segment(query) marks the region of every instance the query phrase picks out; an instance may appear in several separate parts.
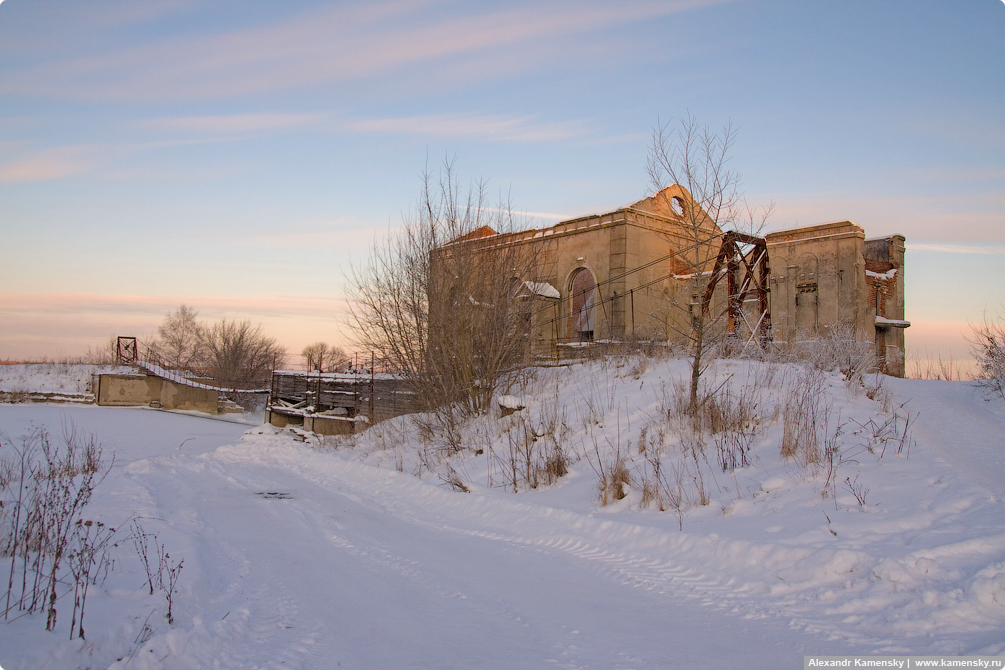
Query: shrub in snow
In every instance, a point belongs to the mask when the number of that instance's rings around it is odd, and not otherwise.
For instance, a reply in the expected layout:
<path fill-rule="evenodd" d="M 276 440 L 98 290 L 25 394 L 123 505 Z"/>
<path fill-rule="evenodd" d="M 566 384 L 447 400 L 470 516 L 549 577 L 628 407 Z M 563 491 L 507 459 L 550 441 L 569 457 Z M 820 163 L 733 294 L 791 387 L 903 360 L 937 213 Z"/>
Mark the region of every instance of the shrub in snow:
<path fill-rule="evenodd" d="M 807 367 L 799 372 L 795 380 L 788 384 L 783 412 L 783 432 L 781 446 L 781 456 L 786 459 L 795 459 L 804 465 L 819 463 L 823 455 L 821 447 L 821 432 L 825 425 L 828 408 L 823 403 L 824 378 L 820 371 L 812 367 Z"/>
<path fill-rule="evenodd" d="M 565 442 L 570 432 L 564 407 L 559 407 L 557 392 L 554 396 L 548 398 L 527 412 L 521 412 L 510 417 L 508 427 L 504 429 L 508 447 L 495 455 L 506 485 L 516 492 L 522 486 L 532 489 L 552 484 L 567 473 L 572 459 Z"/>
<path fill-rule="evenodd" d="M 986 316 L 983 322 L 971 326 L 972 334 L 970 340 L 971 348 L 978 365 L 978 378 L 984 385 L 1005 398 L 1005 324 L 1000 317 L 995 321 Z"/>
<path fill-rule="evenodd" d="M 4 619 L 14 612 L 46 612 L 46 630 L 54 630 L 57 619 L 57 602 L 65 594 L 67 578 L 71 577 L 74 584 L 74 607 L 71 635 L 80 613 L 78 635 L 84 637 L 83 612 L 88 584 L 95 582 L 108 562 L 106 550 L 114 530 L 83 519 L 82 514 L 90 501 L 95 488 L 111 469 L 102 462 L 102 449 L 93 436 L 80 435 L 70 426 L 64 430 L 61 443 L 52 441 L 45 428 L 35 428 L 15 444 L 8 436 L 0 434 L 0 481 L 3 516 L 2 554 L 11 559 L 4 602 Z"/>

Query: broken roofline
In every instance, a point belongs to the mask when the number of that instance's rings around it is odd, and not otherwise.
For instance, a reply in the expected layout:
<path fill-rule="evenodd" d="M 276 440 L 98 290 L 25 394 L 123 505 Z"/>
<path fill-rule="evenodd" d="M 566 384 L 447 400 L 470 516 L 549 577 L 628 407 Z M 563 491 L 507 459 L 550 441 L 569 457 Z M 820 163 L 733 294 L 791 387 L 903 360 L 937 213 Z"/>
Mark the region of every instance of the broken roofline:
<path fill-rule="evenodd" d="M 688 208 L 700 212 L 700 225 L 704 228 L 711 228 L 716 232 L 709 240 L 723 233 L 684 187 L 674 184 L 653 195 L 612 211 L 590 214 L 562 221 L 549 226 L 530 228 L 516 231 L 498 232 L 487 226 L 482 226 L 450 241 L 443 246 L 481 242 L 485 248 L 509 244 L 525 243 L 553 235 L 557 236 L 577 233 L 586 228 L 621 224 L 629 221 L 629 217 L 616 215 L 633 214 L 631 223 L 648 227 L 645 219 L 652 219 L 665 225 L 658 232 L 669 233 L 666 224 L 672 229 L 691 226 L 686 213 L 682 214 L 669 210 L 665 212 L 656 211 L 662 202 L 668 203 L 686 197 L 689 203 Z M 663 201 L 658 196 L 670 191 Z M 652 209 L 647 207 L 647 203 L 652 203 Z"/>

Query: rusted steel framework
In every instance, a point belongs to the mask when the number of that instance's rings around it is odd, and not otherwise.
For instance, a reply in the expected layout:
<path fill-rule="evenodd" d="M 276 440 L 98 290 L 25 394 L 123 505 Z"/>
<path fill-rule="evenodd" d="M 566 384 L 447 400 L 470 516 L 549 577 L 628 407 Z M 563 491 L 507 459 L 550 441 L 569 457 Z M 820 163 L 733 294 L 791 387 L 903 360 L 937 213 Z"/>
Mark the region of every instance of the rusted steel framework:
<path fill-rule="evenodd" d="M 130 337 L 118 336 L 116 343 L 116 363 L 119 365 L 134 363 L 138 360 L 138 350 L 136 337 Z"/>
<path fill-rule="evenodd" d="M 727 337 L 735 342 L 742 338 L 738 328 L 742 322 L 749 336 L 744 343 L 755 342 L 763 348 L 771 341 L 771 323 L 769 301 L 769 281 L 770 273 L 768 252 L 765 239 L 733 231 L 725 233 L 712 271 L 711 278 L 702 300 L 702 313 L 707 318 L 715 288 L 724 277 L 727 281 Z M 747 301 L 758 303 L 757 320 L 752 326 L 743 308 Z"/>

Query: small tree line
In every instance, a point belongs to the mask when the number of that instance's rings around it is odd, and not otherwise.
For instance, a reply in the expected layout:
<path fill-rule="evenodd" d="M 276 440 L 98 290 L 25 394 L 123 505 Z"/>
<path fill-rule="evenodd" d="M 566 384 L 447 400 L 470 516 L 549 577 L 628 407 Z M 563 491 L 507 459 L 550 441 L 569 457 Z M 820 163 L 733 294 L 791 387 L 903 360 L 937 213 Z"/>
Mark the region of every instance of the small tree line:
<path fill-rule="evenodd" d="M 343 370 L 351 365 L 351 358 L 342 348 L 322 342 L 316 342 L 303 348 L 302 355 L 306 369 L 313 372 L 332 372 Z"/>
<path fill-rule="evenodd" d="M 286 352 L 276 339 L 265 334 L 260 325 L 254 327 L 250 321 L 234 321 L 225 319 L 213 324 L 204 324 L 197 321 L 198 311 L 182 304 L 177 310 L 168 314 L 158 330 L 158 335 L 147 346 L 147 356 L 150 361 L 169 369 L 206 372 L 224 386 L 241 388 L 268 380 L 272 370 L 285 362 Z"/>

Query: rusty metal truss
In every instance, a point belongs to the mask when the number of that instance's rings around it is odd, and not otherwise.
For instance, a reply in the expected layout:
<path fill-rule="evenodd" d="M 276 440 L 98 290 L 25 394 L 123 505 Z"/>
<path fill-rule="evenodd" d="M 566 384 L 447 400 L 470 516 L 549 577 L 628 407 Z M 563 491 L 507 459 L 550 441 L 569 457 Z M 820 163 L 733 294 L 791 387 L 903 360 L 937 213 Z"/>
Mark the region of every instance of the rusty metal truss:
<path fill-rule="evenodd" d="M 118 336 L 116 343 L 116 364 L 121 365 L 133 363 L 138 360 L 138 350 L 136 337 L 128 337 Z"/>
<path fill-rule="evenodd" d="M 721 246 L 702 300 L 702 315 L 707 319 L 715 288 L 724 277 L 727 281 L 727 304 L 724 312 L 727 317 L 727 339 L 731 342 L 748 344 L 754 342 L 763 348 L 771 341 L 771 323 L 769 301 L 769 281 L 770 273 L 768 253 L 765 239 L 737 232 L 728 232 L 723 235 Z M 752 325 L 744 308 L 745 303 L 757 301 L 757 312 L 748 315 L 758 317 Z"/>

